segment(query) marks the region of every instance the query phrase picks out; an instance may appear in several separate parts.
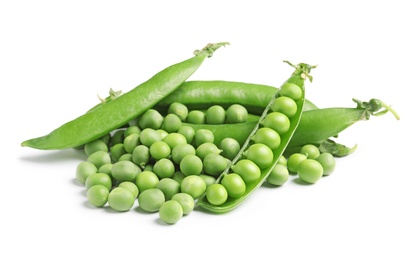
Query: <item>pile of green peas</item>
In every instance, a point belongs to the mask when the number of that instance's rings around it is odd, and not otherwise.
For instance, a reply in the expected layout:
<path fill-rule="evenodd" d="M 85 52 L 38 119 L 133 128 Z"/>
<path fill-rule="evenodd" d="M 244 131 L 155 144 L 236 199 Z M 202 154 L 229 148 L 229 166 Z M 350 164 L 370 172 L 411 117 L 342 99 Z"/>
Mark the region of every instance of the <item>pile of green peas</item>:
<path fill-rule="evenodd" d="M 180 103 L 174 103 L 169 106 L 166 116 L 154 109 L 150 109 L 130 123 L 127 127 L 116 130 L 83 146 L 84 151 L 87 156 L 87 160 L 79 163 L 76 169 L 76 179 L 85 186 L 89 203 L 96 207 L 104 207 L 107 203 L 111 209 L 121 212 L 127 211 L 132 208 L 137 200 L 140 209 L 147 212 L 159 212 L 160 219 L 169 224 L 176 223 L 182 216 L 190 213 L 195 208 L 195 200 L 204 194 L 211 185 L 237 154 L 240 148 L 239 142 L 232 138 L 225 138 L 219 144 L 215 144 L 213 132 L 205 129 L 195 130 L 191 127 L 182 123 L 204 124 L 242 123 L 247 120 L 248 112 L 242 105 L 232 105 L 225 110 L 222 106 L 212 106 L 205 111 L 197 110 L 189 111 L 187 107 Z"/>

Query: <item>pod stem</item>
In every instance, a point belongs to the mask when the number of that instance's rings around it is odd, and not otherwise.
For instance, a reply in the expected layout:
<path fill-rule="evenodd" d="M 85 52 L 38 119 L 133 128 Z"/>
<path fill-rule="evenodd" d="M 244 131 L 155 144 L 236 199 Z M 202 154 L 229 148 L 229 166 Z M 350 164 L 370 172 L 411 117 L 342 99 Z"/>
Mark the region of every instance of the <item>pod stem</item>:
<path fill-rule="evenodd" d="M 203 49 L 199 50 L 195 50 L 193 54 L 197 56 L 203 53 L 207 53 L 208 56 L 206 57 L 212 57 L 213 53 L 218 49 L 223 46 L 228 45 L 229 45 L 229 42 L 221 42 L 219 43 L 210 43 L 206 45 Z"/>
<path fill-rule="evenodd" d="M 364 102 L 354 98 L 352 100 L 357 104 L 357 108 L 365 109 L 364 118 L 362 119 L 369 119 L 370 115 L 377 116 L 381 116 L 387 113 L 387 112 L 391 112 L 398 121 L 400 118 L 399 114 L 390 106 L 378 99 L 372 99 L 368 102 Z"/>
<path fill-rule="evenodd" d="M 284 62 L 296 69 L 294 73 L 296 76 L 296 74 L 301 76 L 300 77 L 303 79 L 309 79 L 310 82 L 312 82 L 312 76 L 310 75 L 311 69 L 315 68 L 318 66 L 316 65 L 311 65 L 304 63 L 300 63 L 296 65 L 286 60 L 282 61 Z"/>

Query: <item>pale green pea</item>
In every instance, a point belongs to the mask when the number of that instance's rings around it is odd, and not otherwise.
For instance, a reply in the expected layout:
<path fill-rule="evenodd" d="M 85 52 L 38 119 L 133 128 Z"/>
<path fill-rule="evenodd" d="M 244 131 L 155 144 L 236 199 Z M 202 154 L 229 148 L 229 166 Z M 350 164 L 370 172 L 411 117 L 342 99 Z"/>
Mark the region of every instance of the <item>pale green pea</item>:
<path fill-rule="evenodd" d="M 191 126 L 183 125 L 183 127 L 182 125 L 178 131 L 178 133 L 182 134 L 186 139 L 188 144 L 191 144 L 193 142 L 195 135 L 195 130 Z"/>
<path fill-rule="evenodd" d="M 183 215 L 187 215 L 192 212 L 195 206 L 195 202 L 192 196 L 186 193 L 176 193 L 172 198 L 172 200 L 179 202 L 183 210 Z"/>
<path fill-rule="evenodd" d="M 162 204 L 162 205 L 159 210 L 159 215 L 161 220 L 168 224 L 174 224 L 182 218 L 183 214 L 182 205 L 181 207 L 180 203 L 174 200 L 169 200 Z"/>
<path fill-rule="evenodd" d="M 125 138 L 123 142 L 125 151 L 128 153 L 132 153 L 135 147 L 139 145 L 140 145 L 140 134 L 138 133 L 134 133 L 132 134 L 131 134 L 126 137 Z"/>
<path fill-rule="evenodd" d="M 97 172 L 97 170 L 96 166 L 92 163 L 85 161 L 83 161 L 79 163 L 76 168 L 76 178 L 81 184 L 85 185 L 86 180 L 88 177 L 88 176 Z"/>
<path fill-rule="evenodd" d="M 167 114 L 169 115 L 165 116 L 163 123 L 162 128 L 169 133 L 172 133 L 177 132 L 182 125 L 182 121 L 181 120 L 177 115 L 173 114 Z"/>
<path fill-rule="evenodd" d="M 111 169 L 111 173 L 113 178 L 118 181 L 133 181 L 137 174 L 138 175 L 141 171 L 141 169 L 137 165 L 130 161 L 120 161 L 115 163 L 114 163 Z"/>
<path fill-rule="evenodd" d="M 160 190 L 156 188 L 151 188 L 141 192 L 138 198 L 139 207 L 143 210 L 147 212 L 157 212 L 163 204 L 165 201 L 165 197 L 164 193 Z"/>
<path fill-rule="evenodd" d="M 164 193 L 165 197 L 165 200 L 169 200 L 176 194 L 180 192 L 180 183 L 170 178 L 164 178 L 160 180 L 156 186 L 156 188 L 160 190 Z"/>
<path fill-rule="evenodd" d="M 138 188 L 140 193 L 141 193 L 146 190 L 153 188 L 155 188 L 159 181 L 159 180 L 158 176 L 154 173 L 150 171 L 142 171 L 135 177 L 134 182 Z"/>
<path fill-rule="evenodd" d="M 112 163 L 111 162 L 111 158 L 109 154 L 107 152 L 103 151 L 99 151 L 92 153 L 89 157 L 88 155 L 87 161 L 93 164 L 94 164 L 97 169 L 106 164 Z"/>
<path fill-rule="evenodd" d="M 130 190 L 127 189 L 122 187 L 115 187 L 109 194 L 108 199 L 108 203 L 111 208 L 117 211 L 123 212 L 124 211 L 128 211 L 134 204 L 135 198 Z"/>
<path fill-rule="evenodd" d="M 87 192 L 87 196 L 89 203 L 96 207 L 102 207 L 107 203 L 109 194 L 109 191 L 105 186 L 101 185 L 97 185 L 90 187 Z"/>
<path fill-rule="evenodd" d="M 85 144 L 84 147 L 84 151 L 87 156 L 88 156 L 97 151 L 103 151 L 108 152 L 108 147 L 106 143 L 100 139 L 95 139 L 97 140 L 94 140 Z"/>

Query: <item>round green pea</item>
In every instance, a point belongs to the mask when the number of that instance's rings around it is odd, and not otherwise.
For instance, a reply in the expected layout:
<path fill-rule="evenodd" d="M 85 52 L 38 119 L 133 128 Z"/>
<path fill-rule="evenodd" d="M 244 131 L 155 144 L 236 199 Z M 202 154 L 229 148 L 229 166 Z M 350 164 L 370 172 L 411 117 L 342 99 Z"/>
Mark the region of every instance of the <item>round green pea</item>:
<path fill-rule="evenodd" d="M 149 150 L 150 152 L 150 154 L 154 159 L 159 160 L 164 158 L 168 158 L 171 153 L 171 149 L 169 145 L 166 142 L 162 141 L 157 141 L 151 145 Z"/>
<path fill-rule="evenodd" d="M 131 125 L 125 129 L 124 134 L 124 138 L 125 138 L 132 134 L 140 134 L 141 132 L 140 128 L 138 127 L 140 126 L 135 125 Z"/>
<path fill-rule="evenodd" d="M 323 169 L 323 176 L 327 176 L 331 174 L 335 169 L 336 165 L 336 161 L 333 155 L 329 153 L 325 152 L 321 154 L 315 159 L 322 165 Z"/>
<path fill-rule="evenodd" d="M 125 188 L 121 187 L 115 187 L 109 194 L 108 199 L 108 203 L 111 208 L 117 211 L 123 212 L 124 211 L 128 211 L 134 205 L 135 199 L 132 192 L 129 190 Z"/>
<path fill-rule="evenodd" d="M 184 104 L 177 102 L 175 102 L 171 104 L 170 105 L 167 112 L 169 113 L 167 114 L 174 114 L 179 117 L 182 121 L 185 121 L 188 115 L 188 109 Z"/>
<path fill-rule="evenodd" d="M 302 89 L 297 85 L 296 84 L 287 82 L 281 88 L 279 92 L 280 95 L 282 96 L 286 96 L 296 101 L 297 100 L 301 99 L 303 94 Z"/>
<path fill-rule="evenodd" d="M 101 185 L 105 187 L 109 190 L 111 190 L 112 186 L 112 180 L 110 176 L 105 173 L 96 173 L 89 175 L 87 179 L 86 180 L 85 186 L 87 190 L 93 186 L 97 185 Z"/>
<path fill-rule="evenodd" d="M 195 148 L 190 144 L 186 143 L 184 144 L 180 144 L 174 147 L 171 152 L 171 158 L 176 164 L 180 164 L 181 160 L 187 155 L 195 155 L 196 153 Z"/>
<path fill-rule="evenodd" d="M 97 140 L 94 140 L 85 144 L 84 147 L 85 154 L 88 156 L 97 151 L 103 151 L 108 152 L 108 147 L 106 143 L 100 139 L 95 139 Z"/>
<path fill-rule="evenodd" d="M 122 187 L 127 189 L 131 191 L 134 197 L 137 198 L 139 194 L 139 191 L 137 186 L 133 182 L 127 181 L 123 181 L 125 182 L 121 182 L 118 186 L 118 187 Z"/>
<path fill-rule="evenodd" d="M 182 193 L 186 193 L 190 195 L 195 199 L 196 199 L 202 195 L 203 195 L 206 190 L 207 187 L 205 181 L 200 177 L 196 175 L 189 175 L 191 176 L 187 176 L 182 180 L 181 185 L 181 191 Z"/>
<path fill-rule="evenodd" d="M 159 210 L 159 215 L 161 220 L 168 224 L 174 224 L 182 218 L 183 214 L 182 205 L 181 207 L 180 203 L 174 200 L 169 200 L 162 204 L 162 205 Z"/>
<path fill-rule="evenodd" d="M 130 161 L 119 161 L 115 163 L 114 163 L 111 169 L 111 174 L 114 179 L 118 181 L 133 181 L 137 174 L 138 175 L 141 171 L 141 169 L 137 165 Z"/>
<path fill-rule="evenodd" d="M 214 143 L 214 136 L 213 132 L 207 129 L 200 129 L 196 131 L 194 139 L 195 146 L 197 147 L 204 143 Z"/>
<path fill-rule="evenodd" d="M 114 160 L 114 162 L 118 161 L 121 156 L 127 153 L 127 151 L 126 151 L 123 143 L 118 143 L 114 145 L 110 148 L 110 156 L 113 162 Z"/>
<path fill-rule="evenodd" d="M 205 174 L 199 174 L 198 176 L 202 178 L 205 182 L 206 183 L 206 187 L 208 187 L 212 184 L 216 182 L 216 178 L 213 176 L 212 176 Z"/>
<path fill-rule="evenodd" d="M 148 164 L 150 160 L 150 156 L 149 147 L 148 147 L 144 145 L 139 145 L 135 147 L 132 154 L 132 160 L 133 162 L 141 167 L 143 167 Z"/>
<path fill-rule="evenodd" d="M 248 183 L 252 183 L 258 181 L 261 176 L 261 171 L 257 164 L 252 161 L 248 159 L 242 159 L 237 162 L 233 167 L 232 165 L 232 170 L 236 173 L 243 179 L 246 184 Z"/>
<path fill-rule="evenodd" d="M 222 106 L 218 105 L 213 105 L 207 109 L 205 116 L 206 123 L 209 124 L 222 124 L 225 122 L 226 118 L 226 112 L 224 108 Z"/>
<path fill-rule="evenodd" d="M 195 206 L 195 202 L 192 196 L 186 193 L 178 193 L 174 195 L 171 200 L 174 200 L 178 202 L 181 206 L 183 211 L 183 215 L 187 215 L 192 212 Z"/>
<path fill-rule="evenodd" d="M 108 200 L 109 192 L 108 188 L 102 185 L 95 185 L 91 187 L 90 187 L 87 192 L 87 196 L 89 203 L 96 207 L 102 207 L 106 204 Z"/>
<path fill-rule="evenodd" d="M 166 130 L 162 129 L 157 129 L 156 131 L 160 134 L 162 141 L 163 139 L 164 138 L 169 134 Z"/>
<path fill-rule="evenodd" d="M 317 161 L 313 159 L 307 159 L 302 161 L 299 165 L 297 169 L 297 171 L 299 178 L 305 182 L 313 184 L 317 182 L 323 175 L 323 169 L 321 164 Z"/>
<path fill-rule="evenodd" d="M 313 159 L 317 158 L 320 154 L 319 148 L 314 145 L 310 144 L 307 144 L 301 147 L 300 153 L 306 155 L 308 159 Z"/>
<path fill-rule="evenodd" d="M 295 153 L 291 155 L 290 155 L 287 161 L 287 167 L 290 173 L 297 173 L 297 169 L 299 165 L 303 160 L 307 159 L 307 156 L 303 154 L 299 153 Z"/>
<path fill-rule="evenodd" d="M 246 154 L 246 158 L 254 162 L 260 169 L 264 169 L 271 165 L 273 161 L 274 157 L 273 152 L 267 145 L 261 143 L 257 143 L 252 145 L 247 149 Z"/>
<path fill-rule="evenodd" d="M 203 168 L 203 163 L 201 159 L 198 156 L 194 155 L 187 155 L 181 160 L 180 165 L 180 169 L 183 174 L 187 176 L 192 175 L 198 175 L 202 172 Z"/>
<path fill-rule="evenodd" d="M 159 160 L 154 164 L 153 169 L 153 171 L 160 179 L 172 177 L 175 171 L 175 167 L 172 161 L 166 158 L 164 158 Z"/>
<path fill-rule="evenodd" d="M 290 126 L 290 121 L 288 117 L 282 113 L 278 112 L 271 112 L 263 119 L 262 124 L 264 126 L 272 129 L 276 131 L 279 135 L 283 135 L 284 134 L 289 130 Z"/>
<path fill-rule="evenodd" d="M 209 203 L 210 203 L 213 205 L 220 205 L 227 201 L 228 195 L 228 193 L 226 189 L 223 185 L 218 183 L 214 183 L 209 186 L 206 191 L 206 197 Z"/>
<path fill-rule="evenodd" d="M 186 119 L 186 122 L 193 124 L 204 124 L 206 120 L 205 119 L 205 113 L 203 111 L 197 110 L 193 110 L 189 112 Z"/>
<path fill-rule="evenodd" d="M 186 176 L 180 171 L 176 171 L 172 177 L 172 179 L 176 180 L 179 183 L 183 182 L 182 181 Z"/>
<path fill-rule="evenodd" d="M 277 163 L 280 164 L 285 165 L 283 166 L 287 166 L 287 160 L 285 156 L 283 155 L 281 155 L 280 158 L 279 158 Z"/>
<path fill-rule="evenodd" d="M 221 141 L 219 146 L 221 151 L 221 155 L 230 160 L 233 160 L 236 156 L 240 150 L 241 147 L 239 143 L 236 139 L 227 137 L 228 138 L 225 138 Z"/>
<path fill-rule="evenodd" d="M 161 128 L 162 125 L 164 120 L 163 116 L 156 110 L 154 109 L 148 109 L 147 111 L 142 114 L 139 120 L 139 125 L 141 129 L 151 128 L 152 129 L 156 129 L 154 130 Z"/>
<path fill-rule="evenodd" d="M 280 186 L 282 185 L 288 180 L 289 176 L 289 172 L 286 166 L 285 166 L 281 164 L 276 164 L 273 168 L 266 180 L 269 184 L 276 186 Z"/>
<path fill-rule="evenodd" d="M 169 133 L 164 139 L 163 137 L 163 141 L 169 145 L 170 149 L 172 149 L 176 146 L 180 144 L 186 144 L 187 142 L 186 138 L 181 134 L 179 133 Z"/>
<path fill-rule="evenodd" d="M 281 139 L 279 134 L 274 130 L 270 128 L 266 127 L 261 127 L 263 128 L 258 129 L 254 136 L 253 137 L 254 142 L 257 143 L 261 143 L 267 145 L 271 150 L 275 150 L 279 147 L 281 143 Z"/>
<path fill-rule="evenodd" d="M 160 180 L 156 186 L 156 188 L 160 190 L 164 193 L 165 197 L 165 200 L 169 200 L 176 194 L 180 192 L 180 185 L 177 181 L 170 178 L 164 178 Z"/>
<path fill-rule="evenodd" d="M 232 173 L 225 175 L 222 180 L 221 183 L 226 189 L 228 193 L 228 196 L 234 199 L 241 197 L 245 192 L 246 190 L 246 185 L 244 181 L 241 176 L 235 173 Z"/>
<path fill-rule="evenodd" d="M 226 111 L 226 119 L 227 123 L 242 123 L 246 122 L 248 117 L 248 113 L 247 109 L 243 106 L 239 104 L 234 104 L 230 106 L 229 106 L 227 110 Z"/>
<path fill-rule="evenodd" d="M 139 207 L 143 210 L 147 212 L 157 212 L 163 204 L 165 201 L 165 197 L 164 193 L 160 190 L 156 188 L 152 188 L 144 191 L 140 193 L 138 197 L 138 201 Z"/>
<path fill-rule="evenodd" d="M 149 147 L 154 143 L 162 140 L 162 137 L 160 133 L 155 130 L 150 128 L 145 128 L 147 129 L 143 129 L 140 134 L 140 140 L 142 144 L 148 147 Z"/>
<path fill-rule="evenodd" d="M 187 143 L 191 144 L 193 142 L 195 135 L 195 129 L 190 126 L 184 125 L 179 128 L 178 133 L 182 134 L 186 139 L 187 141 Z"/>
<path fill-rule="evenodd" d="M 295 101 L 293 99 L 286 96 L 282 96 L 275 99 L 271 107 L 271 110 L 275 112 L 279 112 L 284 114 L 288 117 L 290 118 L 294 116 L 296 114 L 297 110 L 297 105 Z"/>
<path fill-rule="evenodd" d="M 93 163 L 85 161 L 83 161 L 79 163 L 76 168 L 76 178 L 81 184 L 85 185 L 86 180 L 88 177 L 89 176 L 97 172 L 97 168 L 96 167 Z"/>
<path fill-rule="evenodd" d="M 210 153 L 219 154 L 221 153 L 221 150 L 213 143 L 204 143 L 197 147 L 196 151 L 196 155 L 202 160 Z"/>
<path fill-rule="evenodd" d="M 120 161 L 132 161 L 132 154 L 128 153 L 121 155 L 119 159 L 117 160 Z"/>
<path fill-rule="evenodd" d="M 169 133 L 172 133 L 177 132 L 182 125 L 182 121 L 181 120 L 177 115 L 173 114 L 167 114 L 169 115 L 165 116 L 162 127 L 162 129 Z"/>
<path fill-rule="evenodd" d="M 97 169 L 106 164 L 112 163 L 111 162 L 111 158 L 109 154 L 107 152 L 103 151 L 97 151 L 88 156 L 87 161 L 93 164 L 94 164 Z"/>
<path fill-rule="evenodd" d="M 228 163 L 226 159 L 222 156 L 218 154 L 211 153 L 207 155 L 206 155 L 203 161 L 203 169 L 205 173 L 213 176 L 217 176 L 221 174 L 225 169 L 228 165 Z"/>
<path fill-rule="evenodd" d="M 150 171 L 142 171 L 144 172 L 140 172 L 135 178 L 134 182 L 138 188 L 140 193 L 148 189 L 155 188 L 159 181 L 159 180 L 158 176 L 154 173 Z"/>
<path fill-rule="evenodd" d="M 132 134 L 131 134 L 126 137 L 125 137 L 123 142 L 124 148 L 127 153 L 132 153 L 135 147 L 141 144 L 140 139 L 140 134 L 138 133 L 134 133 Z"/>

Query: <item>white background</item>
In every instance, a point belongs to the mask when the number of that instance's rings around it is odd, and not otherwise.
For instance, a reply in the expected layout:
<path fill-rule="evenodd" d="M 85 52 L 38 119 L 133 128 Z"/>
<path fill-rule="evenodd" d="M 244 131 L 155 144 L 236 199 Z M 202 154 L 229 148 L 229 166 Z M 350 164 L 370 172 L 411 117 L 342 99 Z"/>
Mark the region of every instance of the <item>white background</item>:
<path fill-rule="evenodd" d="M 414 1 L 182 1 L 90 1 L 2 1 L 0 5 L 0 63 L 2 160 L 0 198 L 0 259 L 151 259 L 239 259 L 243 258 L 330 259 L 419 259 L 420 226 L 419 201 L 420 197 L 418 155 L 419 137 L 417 104 L 419 84 L 419 34 L 420 14 Z M 300 185 L 293 177 L 281 188 L 262 187 L 237 209 L 225 215 L 216 215 L 195 211 L 174 225 L 163 225 L 156 214 L 144 214 L 135 209 L 125 213 L 117 213 L 104 209 L 94 209 L 87 204 L 84 188 L 75 181 L 75 167 L 85 156 L 73 150 L 57 151 L 42 151 L 20 147 L 21 141 L 45 134 L 83 113 L 98 101 L 96 95 L 106 96 L 109 89 L 128 91 L 167 66 L 191 57 L 193 51 L 209 43 L 227 41 L 232 44 L 215 52 L 190 79 L 216 79 L 260 83 L 277 86 L 284 82 L 293 70 L 281 60 L 319 64 L 313 72 L 314 82 L 307 85 L 307 97 L 321 107 L 343 106 L 353 107 L 352 97 L 367 100 L 374 97 L 391 104 L 402 116 L 399 122 L 389 114 L 356 124 L 341 134 L 338 140 L 350 146 L 358 143 L 358 150 L 350 156 L 338 159 L 336 172 L 313 185 Z"/>

